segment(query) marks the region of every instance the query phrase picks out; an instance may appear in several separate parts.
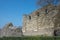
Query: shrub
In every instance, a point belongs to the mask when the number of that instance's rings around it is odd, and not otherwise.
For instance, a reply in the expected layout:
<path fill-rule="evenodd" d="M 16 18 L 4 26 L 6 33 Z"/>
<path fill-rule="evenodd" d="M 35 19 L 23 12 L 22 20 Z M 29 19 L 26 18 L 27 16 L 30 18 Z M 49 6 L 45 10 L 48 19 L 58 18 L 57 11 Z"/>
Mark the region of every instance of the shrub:
<path fill-rule="evenodd" d="M 46 37 L 42 36 L 26 36 L 22 37 L 4 37 L 0 38 L 0 40 L 60 40 L 60 37 L 50 37 L 44 36 Z"/>

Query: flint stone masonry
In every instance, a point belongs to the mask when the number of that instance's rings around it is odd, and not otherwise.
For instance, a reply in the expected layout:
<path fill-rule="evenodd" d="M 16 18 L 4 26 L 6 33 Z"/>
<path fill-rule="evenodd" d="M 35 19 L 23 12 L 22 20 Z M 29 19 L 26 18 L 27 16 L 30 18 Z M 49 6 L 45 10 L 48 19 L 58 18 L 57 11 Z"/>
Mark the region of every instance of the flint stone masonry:
<path fill-rule="evenodd" d="M 21 37 L 22 36 L 22 32 L 21 28 L 18 28 L 12 25 L 14 24 L 11 23 L 6 24 L 1 30 L 0 33 L 0 37 Z"/>
<path fill-rule="evenodd" d="M 60 34 L 60 33 L 59 33 L 60 31 L 57 31 L 57 33 L 56 32 L 54 32 L 56 29 L 58 30 L 57 28 L 60 27 L 60 6 L 58 5 L 58 6 L 55 6 L 50 4 L 50 5 L 47 5 L 37 10 L 30 14 L 29 15 L 25 15 L 23 16 L 23 27 L 22 27 L 22 31 L 24 36 L 25 35 L 25 36 L 36 36 L 36 35 L 55 36 L 55 33 L 56 33 L 56 35 Z M 60 29 L 59 29 L 60 30 Z"/>

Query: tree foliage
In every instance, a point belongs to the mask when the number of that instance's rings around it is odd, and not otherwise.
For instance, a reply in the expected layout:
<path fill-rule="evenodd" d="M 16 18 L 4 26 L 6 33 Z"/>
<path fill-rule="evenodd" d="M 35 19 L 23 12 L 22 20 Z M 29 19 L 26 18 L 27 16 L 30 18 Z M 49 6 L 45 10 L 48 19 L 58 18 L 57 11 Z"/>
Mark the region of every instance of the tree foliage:
<path fill-rule="evenodd" d="M 52 4 L 56 6 L 56 5 L 60 4 L 60 0 L 37 0 L 37 5 L 42 6 L 49 4 Z"/>

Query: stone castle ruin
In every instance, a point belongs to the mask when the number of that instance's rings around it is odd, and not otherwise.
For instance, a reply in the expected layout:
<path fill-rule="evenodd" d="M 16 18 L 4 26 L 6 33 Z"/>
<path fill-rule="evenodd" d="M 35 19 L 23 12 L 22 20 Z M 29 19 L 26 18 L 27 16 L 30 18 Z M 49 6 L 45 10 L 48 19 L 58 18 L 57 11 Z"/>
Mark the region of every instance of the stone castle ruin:
<path fill-rule="evenodd" d="M 14 24 L 10 23 L 9 23 L 5 25 L 1 30 L 0 28 L 0 37 L 6 36 L 9 37 L 9 36 L 12 37 L 21 37 L 22 35 L 27 36 L 35 36 L 39 35 L 42 36 L 40 35 L 47 36 L 60 36 L 60 5 L 56 6 L 49 4 L 51 5 L 47 5 L 39 9 L 28 15 L 27 14 L 23 16 L 23 27 L 22 28 L 18 28 L 12 25 Z"/>
<path fill-rule="evenodd" d="M 0 31 L 0 37 L 21 37 L 22 36 L 22 32 L 21 28 L 18 28 L 12 25 L 14 24 L 11 23 L 9 23 L 5 25 Z"/>
<path fill-rule="evenodd" d="M 56 36 L 60 35 L 60 5 L 56 6 L 49 4 L 51 5 L 47 5 L 39 9 L 28 15 L 24 15 L 23 18 L 23 28 L 22 26 L 23 35 L 28 36 L 34 36 L 38 35 L 49 36 Z"/>

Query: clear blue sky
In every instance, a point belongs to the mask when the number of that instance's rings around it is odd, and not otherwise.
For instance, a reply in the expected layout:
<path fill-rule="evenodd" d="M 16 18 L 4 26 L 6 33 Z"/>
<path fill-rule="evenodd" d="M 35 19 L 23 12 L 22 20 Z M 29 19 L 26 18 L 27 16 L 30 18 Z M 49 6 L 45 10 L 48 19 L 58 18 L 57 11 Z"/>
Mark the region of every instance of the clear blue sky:
<path fill-rule="evenodd" d="M 35 2 L 37 1 L 34 0 L 0 0 L 0 28 L 1 28 L 7 23 L 11 22 L 15 25 L 13 26 L 22 26 L 22 20 L 23 14 L 28 14 L 37 9 Z"/>

